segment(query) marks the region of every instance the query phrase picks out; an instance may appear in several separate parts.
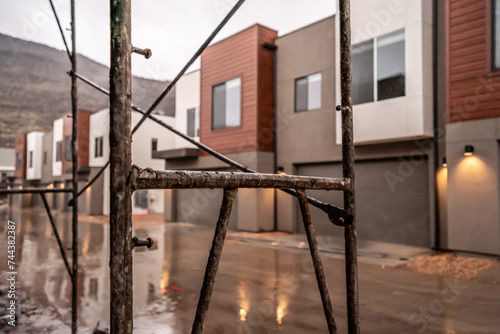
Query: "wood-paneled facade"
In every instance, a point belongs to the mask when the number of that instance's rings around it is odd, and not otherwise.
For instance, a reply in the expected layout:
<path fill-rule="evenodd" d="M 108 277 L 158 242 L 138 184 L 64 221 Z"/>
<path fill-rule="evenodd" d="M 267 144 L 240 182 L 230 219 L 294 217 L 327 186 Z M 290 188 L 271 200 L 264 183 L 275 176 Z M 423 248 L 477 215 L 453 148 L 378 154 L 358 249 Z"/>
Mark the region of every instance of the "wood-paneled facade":
<path fill-rule="evenodd" d="M 274 98 L 274 52 L 263 47 L 263 42 L 273 43 L 277 36 L 277 32 L 257 24 L 208 47 L 201 57 L 200 137 L 200 141 L 207 145 L 224 154 L 245 152 L 260 151 L 272 152 L 274 145 L 274 125 L 273 120 Z M 237 77 L 241 78 L 241 126 L 217 130 L 212 130 L 212 87 Z"/>
<path fill-rule="evenodd" d="M 15 170 L 14 175 L 15 179 L 20 180 L 26 180 L 27 156 L 27 135 L 22 136 L 16 137 L 15 142 Z"/>
<path fill-rule="evenodd" d="M 90 111 L 82 110 L 78 110 L 77 138 L 78 148 L 78 166 L 89 166 L 89 137 L 90 115 L 93 113 Z M 72 121 L 71 114 L 68 114 L 63 117 L 63 130 L 62 153 L 62 169 L 63 173 L 71 173 L 72 162 L 71 159 L 67 160 L 65 152 L 66 152 L 66 138 L 72 136 Z"/>
<path fill-rule="evenodd" d="M 456 122 L 496 117 L 500 117 L 500 70 L 494 70 L 492 66 L 492 49 L 493 45 L 492 34 L 492 18 L 493 0 L 447 0 L 447 82 L 448 86 L 447 93 L 447 116 L 448 122 Z"/>

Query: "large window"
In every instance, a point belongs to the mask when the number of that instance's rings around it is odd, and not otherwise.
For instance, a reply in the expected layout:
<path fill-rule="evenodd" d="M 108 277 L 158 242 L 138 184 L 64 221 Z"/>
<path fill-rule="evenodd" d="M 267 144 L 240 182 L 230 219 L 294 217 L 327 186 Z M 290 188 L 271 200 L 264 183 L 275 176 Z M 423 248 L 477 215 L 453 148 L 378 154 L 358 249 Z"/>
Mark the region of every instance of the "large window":
<path fill-rule="evenodd" d="M 68 161 L 72 161 L 72 138 L 71 136 L 67 136 L 65 139 L 65 160 Z"/>
<path fill-rule="evenodd" d="M 212 87 L 212 130 L 216 130 L 240 126 L 241 124 L 241 78 L 236 78 Z"/>
<path fill-rule="evenodd" d="M 32 168 L 33 166 L 33 151 L 29 151 L 29 160 L 28 158 L 29 164 L 29 168 Z"/>
<path fill-rule="evenodd" d="M 384 100 L 401 96 L 405 96 L 405 30 L 401 30 L 352 46 L 353 78 L 353 104 L 359 104 Z"/>
<path fill-rule="evenodd" d="M 321 108 L 321 85 L 322 77 L 321 73 L 316 73 L 308 76 L 299 78 L 295 80 L 295 112 L 299 112 L 311 110 Z"/>
<path fill-rule="evenodd" d="M 370 41 L 355 45 L 352 48 L 352 92 L 353 104 L 360 104 L 374 101 L 374 41 L 370 39 Z"/>
<path fill-rule="evenodd" d="M 492 65 L 493 69 L 500 69 L 500 0 L 492 0 Z"/>
<path fill-rule="evenodd" d="M 57 143 L 56 141 L 56 148 L 55 157 L 55 161 L 58 162 L 62 160 L 62 141 L 58 141 Z"/>
<path fill-rule="evenodd" d="M 187 110 L 187 135 L 191 137 L 198 137 L 199 135 L 199 116 L 197 110 L 197 108 L 192 108 Z"/>
<path fill-rule="evenodd" d="M 94 155 L 97 159 L 97 157 L 102 157 L 103 155 L 103 136 L 101 136 L 95 138 L 94 151 Z"/>

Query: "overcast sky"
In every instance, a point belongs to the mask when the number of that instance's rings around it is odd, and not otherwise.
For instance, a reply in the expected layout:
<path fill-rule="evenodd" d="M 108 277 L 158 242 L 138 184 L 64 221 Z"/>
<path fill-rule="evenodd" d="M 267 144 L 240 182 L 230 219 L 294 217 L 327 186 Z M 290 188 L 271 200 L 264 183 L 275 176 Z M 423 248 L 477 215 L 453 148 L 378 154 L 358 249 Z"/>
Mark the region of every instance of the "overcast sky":
<path fill-rule="evenodd" d="M 135 46 L 153 49 L 153 57 L 147 60 L 136 54 L 133 58 L 133 73 L 138 76 L 163 80 L 173 78 L 189 59 L 236 2 L 236 0 L 134 0 L 132 4 L 132 41 Z M 331 15 L 335 12 L 335 0 L 247 0 L 219 34 L 215 41 L 231 35 L 255 23 L 259 23 L 277 30 L 281 35 Z M 20 38 L 45 44 L 63 50 L 63 44 L 49 4 L 49 0 L 0 0 L 0 32 Z M 109 65 L 109 0 L 76 0 L 77 52 L 104 64 Z M 70 0 L 53 0 L 64 29 L 70 26 Z M 69 43 L 70 31 L 65 31 Z M 191 69 L 200 67 L 198 61 Z"/>

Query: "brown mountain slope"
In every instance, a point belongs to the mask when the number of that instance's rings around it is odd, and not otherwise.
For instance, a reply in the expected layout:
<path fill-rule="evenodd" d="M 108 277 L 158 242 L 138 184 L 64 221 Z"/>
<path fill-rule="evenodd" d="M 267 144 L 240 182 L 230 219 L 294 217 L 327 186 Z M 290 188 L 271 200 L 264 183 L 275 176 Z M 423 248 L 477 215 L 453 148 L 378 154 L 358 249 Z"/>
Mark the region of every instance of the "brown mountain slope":
<path fill-rule="evenodd" d="M 62 115 L 71 111 L 70 88 L 70 78 L 66 73 L 71 67 L 66 53 L 41 44 L 30 42 L 0 34 L 0 147 L 13 147 L 15 137 L 24 133 L 32 131 L 50 131 L 53 121 Z M 149 107 L 169 82 L 164 82 L 133 77 L 133 102 L 144 109 Z M 109 88 L 109 68 L 79 54 L 78 61 L 78 72 L 105 88 Z M 108 107 L 108 97 L 83 83 L 79 80 L 78 89 L 78 103 L 80 109 L 95 111 Z M 157 108 L 169 115 L 175 115 L 175 92 L 171 92 Z"/>

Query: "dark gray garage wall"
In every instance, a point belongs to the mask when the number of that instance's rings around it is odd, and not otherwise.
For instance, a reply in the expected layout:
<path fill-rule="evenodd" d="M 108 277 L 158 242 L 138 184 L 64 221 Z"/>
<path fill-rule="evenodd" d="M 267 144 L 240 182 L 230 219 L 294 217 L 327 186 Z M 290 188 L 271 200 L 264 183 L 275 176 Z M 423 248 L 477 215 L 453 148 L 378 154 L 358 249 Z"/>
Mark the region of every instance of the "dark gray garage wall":
<path fill-rule="evenodd" d="M 175 221 L 197 224 L 215 228 L 218 218 L 222 201 L 223 189 L 175 189 L 176 212 L 177 216 Z M 238 194 L 232 208 L 231 216 L 228 228 L 233 230 L 237 230 Z"/>
<path fill-rule="evenodd" d="M 358 236 L 359 240 L 371 240 L 426 247 L 430 247 L 430 209 L 428 173 L 428 160 L 424 157 L 412 157 L 410 161 L 409 158 L 362 161 L 356 162 L 356 211 Z M 328 164 L 310 164 L 297 166 L 297 174 L 303 175 L 337 177 L 342 177 L 341 165 L 337 162 Z M 335 226 L 329 221 L 324 213 L 316 209 L 311 209 L 314 226 L 318 234 L 338 236 L 343 236 L 343 229 Z M 342 207 L 342 192 L 309 191 L 309 193 L 320 200 L 337 205 Z M 304 233 L 302 222 L 298 213 L 297 231 Z"/>

